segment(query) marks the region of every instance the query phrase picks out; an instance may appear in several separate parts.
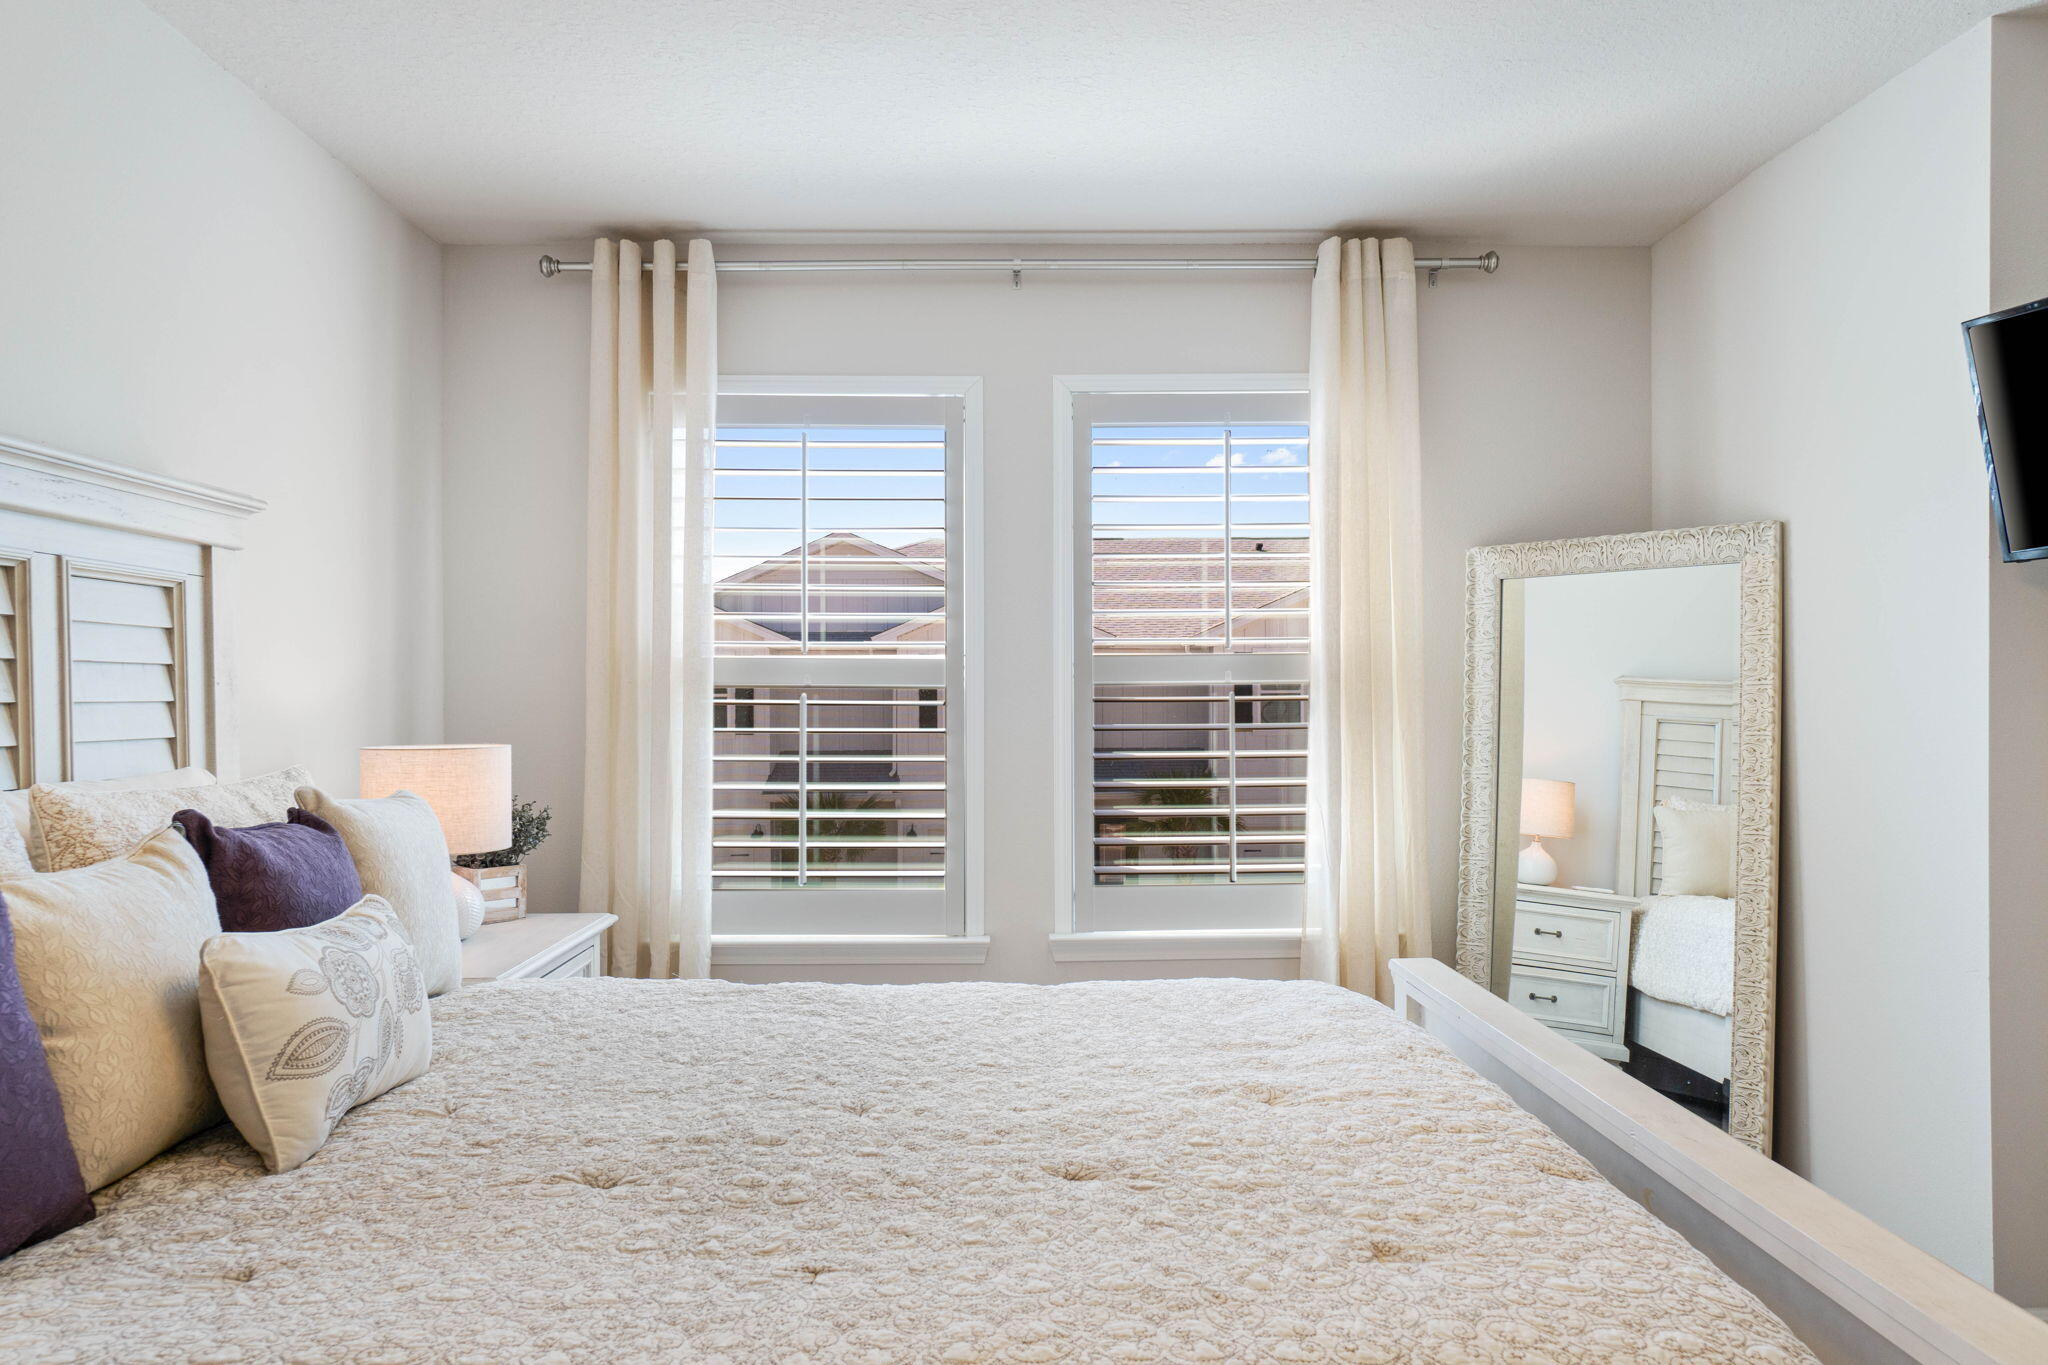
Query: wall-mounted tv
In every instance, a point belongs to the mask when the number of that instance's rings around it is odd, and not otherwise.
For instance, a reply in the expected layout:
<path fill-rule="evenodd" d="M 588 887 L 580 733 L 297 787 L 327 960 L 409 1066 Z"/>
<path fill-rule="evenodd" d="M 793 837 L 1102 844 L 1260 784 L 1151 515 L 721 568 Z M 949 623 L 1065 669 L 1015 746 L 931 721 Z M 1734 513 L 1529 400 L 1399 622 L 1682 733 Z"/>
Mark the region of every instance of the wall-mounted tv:
<path fill-rule="evenodd" d="M 1999 524 L 2004 560 L 2015 561 L 2048 558 L 2048 298 L 1963 323 L 1963 330 L 1979 412 L 1979 423 L 1990 479 L 1993 508 Z"/>

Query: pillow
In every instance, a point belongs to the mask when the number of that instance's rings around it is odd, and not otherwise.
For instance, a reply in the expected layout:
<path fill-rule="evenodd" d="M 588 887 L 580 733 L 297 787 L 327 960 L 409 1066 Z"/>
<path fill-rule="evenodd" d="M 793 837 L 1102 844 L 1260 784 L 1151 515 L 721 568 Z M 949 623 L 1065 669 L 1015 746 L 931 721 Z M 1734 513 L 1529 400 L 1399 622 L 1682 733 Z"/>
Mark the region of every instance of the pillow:
<path fill-rule="evenodd" d="M 30 875 L 36 870 L 21 831 L 12 819 L 0 817 L 0 878 Z"/>
<path fill-rule="evenodd" d="M 459 989 L 461 948 L 451 866 L 442 827 L 427 801 L 407 791 L 376 799 L 341 799 L 307 786 L 296 793 L 299 806 L 329 823 L 347 844 L 365 893 L 388 901 L 398 915 L 417 954 L 430 996 Z"/>
<path fill-rule="evenodd" d="M 172 819 L 205 864 L 218 909 L 220 927 L 227 932 L 270 932 L 300 928 L 336 917 L 363 898 L 363 891 L 346 844 L 327 822 L 302 810 L 291 808 L 285 822 L 256 825 L 239 829 L 220 827 L 197 810 L 181 810 Z"/>
<path fill-rule="evenodd" d="M 199 997 L 208 1067 L 229 1117 L 273 1173 L 292 1170 L 317 1152 L 349 1109 L 424 1073 L 431 1057 L 431 1019 L 419 964 L 392 906 L 373 894 L 324 924 L 274 932 L 221 934 L 208 941 L 201 956 Z"/>
<path fill-rule="evenodd" d="M 215 784 L 216 778 L 209 770 L 199 767 L 188 767 L 133 777 L 113 779 L 85 780 L 56 784 L 66 789 L 96 791 L 140 790 L 169 787 L 189 787 Z M 25 843 L 33 870 L 42 871 L 49 870 L 43 856 L 38 835 L 35 830 L 29 789 L 0 792 L 0 807 Z M 6 835 L 0 831 L 0 843 L 6 842 Z"/>
<path fill-rule="evenodd" d="M 1730 897 L 1734 895 L 1734 807 L 1673 799 L 1653 806 L 1652 813 L 1655 829 L 1661 840 L 1662 866 L 1658 894 Z"/>
<path fill-rule="evenodd" d="M 15 965 L 13 936 L 4 899 L 0 899 L 0 1259 L 25 1245 L 48 1238 L 95 1216 L 67 1133 L 61 1099 L 51 1074 L 37 1026 L 28 1009 Z"/>
<path fill-rule="evenodd" d="M 310 778 L 296 767 L 244 781 L 177 788 L 114 789 L 38 784 L 29 790 L 41 844 L 44 870 L 53 872 L 77 868 L 121 856 L 168 825 L 174 812 L 190 808 L 233 827 L 283 820 L 292 802 L 292 792 Z"/>
<path fill-rule="evenodd" d="M 86 1188 L 96 1191 L 191 1134 L 220 1121 L 221 1112 L 206 1071 L 197 1000 L 200 949 L 219 928 L 204 867 L 179 832 L 166 828 L 126 857 L 70 871 L 13 879 L 1 884 L 10 906 L 18 967 L 26 1003 L 39 1028 Z"/>

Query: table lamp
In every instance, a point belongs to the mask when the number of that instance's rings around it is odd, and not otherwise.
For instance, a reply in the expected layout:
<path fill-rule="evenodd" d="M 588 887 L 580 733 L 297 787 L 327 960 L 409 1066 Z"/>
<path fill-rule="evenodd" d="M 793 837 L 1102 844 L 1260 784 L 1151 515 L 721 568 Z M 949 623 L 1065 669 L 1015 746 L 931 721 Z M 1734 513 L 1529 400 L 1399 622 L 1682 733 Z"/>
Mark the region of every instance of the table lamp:
<path fill-rule="evenodd" d="M 511 748 L 503 744 L 371 746 L 360 750 L 360 795 L 377 799 L 405 789 L 424 799 L 439 818 L 451 855 L 491 852 L 511 845 Z M 474 883 L 450 871 L 461 936 L 467 938 L 483 921 L 485 910 L 482 894 Z"/>
<path fill-rule="evenodd" d="M 1517 881 L 1529 885 L 1547 886 L 1555 882 L 1559 871 L 1554 859 L 1541 843 L 1542 838 L 1563 839 L 1572 837 L 1575 826 L 1575 784 L 1569 781 L 1525 777 L 1522 782 L 1519 831 L 1532 837 L 1530 844 L 1519 853 Z"/>

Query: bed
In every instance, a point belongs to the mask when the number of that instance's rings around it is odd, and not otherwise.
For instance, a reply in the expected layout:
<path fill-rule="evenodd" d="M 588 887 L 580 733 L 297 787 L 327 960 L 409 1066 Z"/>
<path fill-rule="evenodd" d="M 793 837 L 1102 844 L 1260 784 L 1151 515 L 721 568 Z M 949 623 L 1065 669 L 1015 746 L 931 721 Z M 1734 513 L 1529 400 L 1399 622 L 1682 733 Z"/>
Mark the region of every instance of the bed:
<path fill-rule="evenodd" d="M 499 983 L 437 1002 L 437 1052 L 429 1074 L 357 1110 L 307 1166 L 270 1177 L 230 1128 L 196 1138 L 101 1195 L 98 1220 L 0 1264 L 0 1359 L 529 1359 L 942 1360 L 1512 1360 L 1545 1343 L 1575 1342 L 1578 1359 L 1764 1362 L 1810 1359 L 1785 1326 L 1499 1091 L 1376 1003 L 1322 984 L 1232 981 L 892 987 L 600 981 Z"/>
<path fill-rule="evenodd" d="M 1633 1051 L 1648 1051 L 1696 1075 L 1697 1093 L 1726 1095 L 1731 1075 L 1736 933 L 1733 899 L 1723 897 L 1661 895 L 1663 849 L 1652 813 L 1658 802 L 1675 799 L 1719 804 L 1730 801 L 1739 742 L 1736 684 L 1685 680 L 1624 678 L 1618 680 L 1621 750 L 1617 830 L 1617 893 L 1641 898 L 1630 962 L 1627 1041 Z"/>
<path fill-rule="evenodd" d="M 1397 1011 L 1320 983 L 1211 980 L 1033 986 L 983 983 L 900 987 L 597 980 L 495 983 L 434 1002 L 435 1055 L 427 1073 L 355 1109 L 307 1164 L 274 1176 L 230 1126 L 204 1131 L 97 1193 L 98 1219 L 0 1260 L 0 1361 L 243 1361 L 918 1360 L 1773 1361 L 2048 1360 L 2048 1328 L 1542 1028 L 1439 962 L 1396 963 Z M 9 588 L 0 718 L 15 781 L 134 776 L 187 763 L 233 775 L 232 575 L 235 523 L 261 505 L 235 495 L 0 440 L 0 585 Z M 71 686 L 93 661 L 83 624 L 165 631 L 168 698 L 95 716 Z M 98 622 L 86 578 L 160 590 L 141 620 Z"/>

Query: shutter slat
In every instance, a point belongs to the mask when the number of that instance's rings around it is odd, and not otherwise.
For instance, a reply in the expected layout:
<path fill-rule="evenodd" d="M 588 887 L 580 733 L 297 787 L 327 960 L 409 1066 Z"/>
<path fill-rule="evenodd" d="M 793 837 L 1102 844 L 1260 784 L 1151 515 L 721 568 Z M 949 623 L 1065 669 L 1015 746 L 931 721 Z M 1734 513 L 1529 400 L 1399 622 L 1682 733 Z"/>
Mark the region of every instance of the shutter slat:
<path fill-rule="evenodd" d="M 72 777 L 77 780 L 98 780 L 129 777 L 168 771 L 177 767 L 174 745 L 165 738 L 75 743 L 72 750 Z"/>
<path fill-rule="evenodd" d="M 92 577 L 84 574 L 74 574 L 69 581 L 69 613 L 72 621 L 169 629 L 173 624 L 172 589 L 164 585 L 126 582 Z"/>
<path fill-rule="evenodd" d="M 162 628 L 80 622 L 74 622 L 70 631 L 71 657 L 74 663 L 84 661 L 163 664 L 169 665 L 175 662 L 170 633 Z"/>
<path fill-rule="evenodd" d="M 18 741 L 14 726 L 13 714 L 15 708 L 11 705 L 0 706 L 0 749 L 11 750 Z"/>
<path fill-rule="evenodd" d="M 71 678 L 73 700 L 83 703 L 172 701 L 175 696 L 174 676 L 170 666 L 153 663 L 113 663 L 82 661 L 74 664 Z"/>
<path fill-rule="evenodd" d="M 176 729 L 172 706 L 159 702 L 116 703 L 79 703 L 72 707 L 72 736 L 74 745 L 107 741 L 176 738 Z"/>

